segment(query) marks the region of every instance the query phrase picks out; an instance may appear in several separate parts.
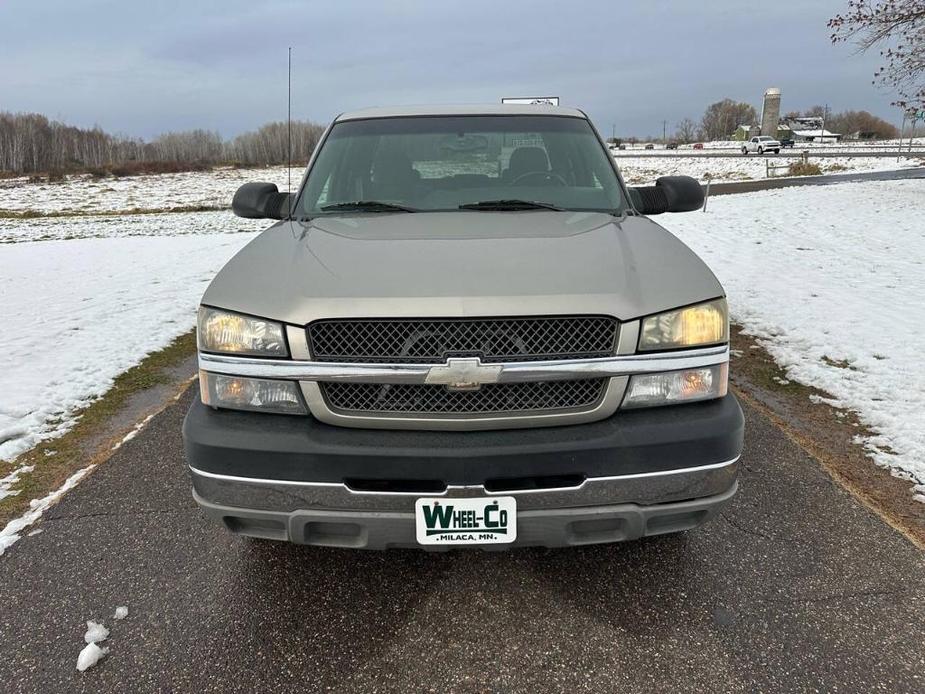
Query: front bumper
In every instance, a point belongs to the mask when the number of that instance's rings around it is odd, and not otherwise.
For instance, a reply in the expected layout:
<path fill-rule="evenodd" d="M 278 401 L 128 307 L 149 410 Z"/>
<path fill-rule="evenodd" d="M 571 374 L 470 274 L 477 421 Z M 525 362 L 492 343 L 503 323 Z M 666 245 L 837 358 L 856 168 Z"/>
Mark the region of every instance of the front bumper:
<path fill-rule="evenodd" d="M 589 424 L 521 430 L 456 432 L 360 430 L 329 426 L 311 418 L 213 410 L 195 401 L 184 423 L 184 437 L 196 500 L 208 515 L 222 521 L 230 530 L 243 534 L 317 545 L 372 548 L 415 546 L 413 504 L 418 497 L 516 496 L 518 507 L 518 545 L 562 546 L 622 540 L 698 526 L 713 515 L 734 495 L 744 420 L 734 396 L 713 401 L 621 413 Z"/>
<path fill-rule="evenodd" d="M 520 546 L 562 547 L 633 540 L 641 537 L 689 530 L 703 524 L 719 512 L 737 492 L 737 481 L 720 494 L 684 501 L 651 505 L 617 504 L 568 508 L 542 508 L 522 510 L 519 505 L 517 515 L 518 537 L 511 545 L 487 545 L 492 549 Z M 339 511 L 314 508 L 289 512 L 267 511 L 229 507 L 207 501 L 194 492 L 194 497 L 207 516 L 223 523 L 230 531 L 244 535 L 311 545 L 363 549 L 383 549 L 421 546 L 416 543 L 414 511 Z M 440 551 L 447 547 L 427 546 L 427 550 Z"/>

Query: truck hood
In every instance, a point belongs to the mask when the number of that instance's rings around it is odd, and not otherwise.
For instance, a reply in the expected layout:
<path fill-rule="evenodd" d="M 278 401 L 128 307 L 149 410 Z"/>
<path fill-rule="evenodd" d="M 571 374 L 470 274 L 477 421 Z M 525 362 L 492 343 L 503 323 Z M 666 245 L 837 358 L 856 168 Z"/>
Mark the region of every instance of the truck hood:
<path fill-rule="evenodd" d="M 308 222 L 280 222 L 246 245 L 218 274 L 205 293 L 202 303 L 296 325 L 330 317 L 449 317 L 570 314 L 604 314 L 627 320 L 724 295 L 723 289 L 706 265 L 672 234 L 645 217 L 616 218 L 602 213 L 538 211 L 512 212 L 476 212 L 472 211 L 320 217 Z"/>

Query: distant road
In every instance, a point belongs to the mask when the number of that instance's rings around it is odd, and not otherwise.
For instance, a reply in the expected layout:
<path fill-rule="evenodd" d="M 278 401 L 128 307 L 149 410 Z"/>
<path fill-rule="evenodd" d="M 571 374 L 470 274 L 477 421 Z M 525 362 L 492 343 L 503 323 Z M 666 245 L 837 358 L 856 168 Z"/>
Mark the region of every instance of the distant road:
<path fill-rule="evenodd" d="M 814 176 L 771 178 L 719 183 L 711 183 L 709 191 L 710 196 L 717 195 L 732 194 L 799 186 L 825 185 L 850 182 L 915 179 L 925 178 L 925 166 L 905 169 L 871 172 L 863 172 Z"/>
<path fill-rule="evenodd" d="M 742 151 L 735 149 L 689 150 L 627 150 L 611 151 L 617 160 L 625 157 L 634 158 L 718 158 L 743 157 Z M 829 150 L 819 151 L 809 150 L 809 159 L 816 158 L 856 157 L 862 158 L 889 157 L 916 158 L 925 159 L 925 149 L 916 149 L 911 152 L 903 151 L 878 149 L 869 151 L 859 150 Z M 752 154 L 747 156 L 752 157 L 773 157 L 802 158 L 803 150 L 795 147 L 781 150 L 780 155 L 762 155 Z"/>

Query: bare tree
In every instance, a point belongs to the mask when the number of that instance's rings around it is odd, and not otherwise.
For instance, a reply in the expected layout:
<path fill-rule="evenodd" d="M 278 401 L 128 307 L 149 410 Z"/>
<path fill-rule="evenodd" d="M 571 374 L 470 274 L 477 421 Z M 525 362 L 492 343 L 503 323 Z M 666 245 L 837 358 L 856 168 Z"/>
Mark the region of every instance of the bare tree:
<path fill-rule="evenodd" d="M 711 140 L 717 140 L 728 139 L 739 125 L 754 125 L 757 119 L 757 111 L 750 105 L 743 102 L 736 102 L 728 98 L 710 105 L 703 116 L 701 126 L 704 139 Z"/>
<path fill-rule="evenodd" d="M 261 164 L 277 164 L 286 162 L 288 154 L 288 130 L 286 122 L 281 121 L 266 124 L 256 131 L 244 133 L 225 145 L 226 159 L 250 165 Z M 318 142 L 323 131 L 322 126 L 306 121 L 292 121 L 292 158 L 294 163 L 306 163 Z"/>
<path fill-rule="evenodd" d="M 675 137 L 679 142 L 686 143 L 692 142 L 698 138 L 698 128 L 695 122 L 689 118 L 684 118 L 676 125 Z"/>
<path fill-rule="evenodd" d="M 83 129 L 52 121 L 39 114 L 16 114 L 0 112 L 0 170 L 21 173 L 46 172 L 110 172 L 119 175 L 141 172 L 179 170 L 205 167 L 225 162 L 238 162 L 249 165 L 265 165 L 286 163 L 289 151 L 287 126 L 285 122 L 270 123 L 253 132 L 242 134 L 227 143 L 217 132 L 198 130 L 163 134 L 148 143 L 138 139 L 108 134 L 98 127 Z M 292 123 L 292 156 L 295 163 L 307 162 L 323 131 L 321 126 L 309 122 L 297 121 Z M 155 162 L 162 166 L 144 166 Z"/>
<path fill-rule="evenodd" d="M 861 51 L 866 51 L 876 46 L 882 46 L 880 53 L 885 63 L 874 73 L 874 83 L 879 83 L 895 91 L 899 97 L 893 104 L 908 110 L 925 109 L 925 0 L 848 0 L 848 11 L 844 14 L 839 14 L 829 20 L 828 25 L 833 31 L 830 38 L 833 43 L 852 41 L 858 45 Z"/>
<path fill-rule="evenodd" d="M 856 135 L 863 138 L 880 139 L 889 139 L 898 137 L 899 133 L 894 125 L 866 111 L 846 111 L 830 115 L 827 123 L 827 129 L 849 136 Z"/>

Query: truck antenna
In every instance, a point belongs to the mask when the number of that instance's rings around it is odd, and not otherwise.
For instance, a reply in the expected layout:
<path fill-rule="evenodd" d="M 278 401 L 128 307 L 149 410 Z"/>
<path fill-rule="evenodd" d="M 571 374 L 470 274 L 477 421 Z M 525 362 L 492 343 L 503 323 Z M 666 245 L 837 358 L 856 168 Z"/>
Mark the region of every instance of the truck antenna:
<path fill-rule="evenodd" d="M 287 95 L 287 195 L 287 219 L 291 221 L 292 206 L 291 193 L 292 136 L 291 127 L 291 76 L 292 72 L 291 57 L 292 49 L 290 45 L 288 48 L 288 72 Z"/>

